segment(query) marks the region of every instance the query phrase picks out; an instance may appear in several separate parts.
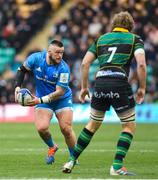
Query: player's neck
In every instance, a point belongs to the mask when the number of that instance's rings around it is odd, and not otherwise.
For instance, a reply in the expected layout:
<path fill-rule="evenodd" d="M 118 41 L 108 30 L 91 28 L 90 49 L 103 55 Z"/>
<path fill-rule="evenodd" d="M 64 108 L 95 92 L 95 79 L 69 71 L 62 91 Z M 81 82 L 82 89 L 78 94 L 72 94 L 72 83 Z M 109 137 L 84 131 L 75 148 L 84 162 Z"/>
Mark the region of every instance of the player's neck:
<path fill-rule="evenodd" d="M 54 65 L 55 63 L 50 60 L 48 56 L 46 56 L 46 61 L 48 65 Z"/>

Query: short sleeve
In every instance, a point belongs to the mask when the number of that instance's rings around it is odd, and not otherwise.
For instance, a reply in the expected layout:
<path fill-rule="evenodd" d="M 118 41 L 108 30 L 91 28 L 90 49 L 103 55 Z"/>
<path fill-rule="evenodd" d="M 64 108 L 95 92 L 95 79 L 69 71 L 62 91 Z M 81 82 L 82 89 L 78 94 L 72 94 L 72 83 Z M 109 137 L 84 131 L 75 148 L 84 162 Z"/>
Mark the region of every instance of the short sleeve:
<path fill-rule="evenodd" d="M 59 77 L 57 82 L 57 86 L 61 86 L 63 88 L 67 88 L 69 84 L 70 78 L 70 71 L 68 67 L 64 67 L 66 68 L 62 68 L 59 73 Z"/>
<path fill-rule="evenodd" d="M 95 42 L 91 44 L 91 45 L 88 50 L 90 52 L 92 52 L 97 58 L 97 40 L 95 40 Z"/>
<path fill-rule="evenodd" d="M 140 38 L 141 37 L 136 35 L 135 38 L 134 51 L 136 51 L 138 49 L 143 49 L 144 51 L 144 45 L 143 40 Z"/>
<path fill-rule="evenodd" d="M 36 58 L 37 54 L 38 53 L 35 53 L 31 55 L 27 57 L 27 58 L 24 63 L 24 66 L 26 66 L 26 68 L 30 68 L 28 69 L 33 70 L 34 68 Z"/>

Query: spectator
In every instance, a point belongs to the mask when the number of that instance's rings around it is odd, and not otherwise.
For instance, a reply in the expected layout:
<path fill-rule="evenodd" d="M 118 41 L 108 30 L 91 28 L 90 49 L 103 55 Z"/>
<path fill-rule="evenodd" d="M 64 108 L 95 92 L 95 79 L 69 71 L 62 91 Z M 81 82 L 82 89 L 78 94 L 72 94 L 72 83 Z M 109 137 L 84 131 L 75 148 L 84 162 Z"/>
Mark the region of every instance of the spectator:
<path fill-rule="evenodd" d="M 66 59 L 70 59 L 68 63 L 72 71 L 71 73 L 72 77 L 71 87 L 72 87 L 74 97 L 74 102 L 78 103 L 78 93 L 80 89 L 80 78 L 78 65 L 81 63 L 81 60 L 92 41 L 104 32 L 108 32 L 109 30 L 110 17 L 116 12 L 118 12 L 122 10 L 126 10 L 130 12 L 134 18 L 136 24 L 134 32 L 139 35 L 143 38 L 145 48 L 147 63 L 149 65 L 148 70 L 150 73 L 150 78 L 148 79 L 147 90 L 146 96 L 150 98 L 145 98 L 145 102 L 157 102 L 158 96 L 158 74 L 157 76 L 158 68 L 157 66 L 158 62 L 158 20 L 157 22 L 158 14 L 158 0 L 152 0 L 148 1 L 140 0 L 139 1 L 133 0 L 131 1 L 127 0 L 105 1 L 107 0 L 97 1 L 91 1 L 77 0 L 70 9 L 66 18 L 62 19 L 59 17 L 56 23 L 52 27 L 50 31 L 50 35 L 48 35 L 49 41 L 55 38 L 63 41 L 65 48 L 65 55 Z M 40 25 L 35 25 L 40 21 L 36 21 L 42 16 L 44 16 L 43 12 L 39 12 L 44 9 L 48 11 L 50 9 L 49 4 L 46 0 L 47 5 L 43 6 L 45 1 L 40 1 L 42 6 L 38 9 L 31 13 L 29 18 L 26 19 L 22 17 L 23 14 L 19 11 L 13 2 L 11 1 L 0 0 L 0 3 L 4 3 L 4 6 L 0 8 L 0 24 L 2 24 L 2 29 L 7 27 L 9 22 L 8 19 L 12 22 L 12 18 L 16 22 L 12 24 L 12 37 L 7 44 L 12 45 L 14 44 L 16 49 L 20 52 L 20 48 L 24 47 L 28 39 L 35 33 L 35 29 L 40 27 Z M 137 88 L 136 74 L 135 69 L 137 68 L 133 64 L 131 73 L 132 79 L 131 81 L 133 89 Z M 29 6 L 34 5 L 35 1 L 33 0 L 31 4 L 26 4 Z M 93 73 L 95 74 L 95 68 L 92 69 Z M 1 39 L 4 38 L 0 32 Z M 94 83 L 92 79 L 90 86 Z M 90 4 L 90 2 L 94 2 L 94 4 Z M 36 15 L 39 16 L 37 19 Z M 7 11 L 10 9 L 12 11 Z"/>

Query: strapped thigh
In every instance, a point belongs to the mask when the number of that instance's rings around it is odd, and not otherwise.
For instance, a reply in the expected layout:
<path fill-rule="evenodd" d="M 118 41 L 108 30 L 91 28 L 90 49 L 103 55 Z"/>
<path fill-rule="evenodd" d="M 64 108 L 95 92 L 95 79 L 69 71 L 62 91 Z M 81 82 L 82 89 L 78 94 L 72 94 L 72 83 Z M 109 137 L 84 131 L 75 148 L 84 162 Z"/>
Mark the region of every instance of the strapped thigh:
<path fill-rule="evenodd" d="M 124 123 L 122 124 L 130 122 L 135 121 L 135 108 L 130 108 L 132 109 L 129 109 L 123 112 L 119 113 L 117 113 L 117 114 L 121 121 L 121 123 Z"/>
<path fill-rule="evenodd" d="M 101 123 L 104 119 L 105 112 L 103 111 L 99 111 L 92 108 L 91 107 L 90 118 L 90 119 L 98 122 L 100 121 Z"/>

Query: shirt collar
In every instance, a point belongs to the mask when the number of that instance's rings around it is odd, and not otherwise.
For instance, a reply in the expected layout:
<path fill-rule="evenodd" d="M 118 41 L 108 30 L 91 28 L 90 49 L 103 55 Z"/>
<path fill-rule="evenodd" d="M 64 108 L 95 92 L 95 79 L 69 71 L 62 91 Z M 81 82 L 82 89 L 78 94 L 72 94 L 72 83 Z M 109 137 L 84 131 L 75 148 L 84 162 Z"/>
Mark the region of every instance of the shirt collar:
<path fill-rule="evenodd" d="M 116 31 L 125 32 L 129 32 L 128 29 L 119 27 L 114 28 L 112 31 Z"/>

